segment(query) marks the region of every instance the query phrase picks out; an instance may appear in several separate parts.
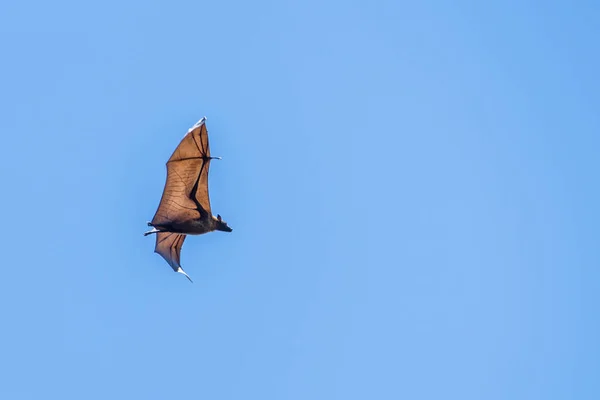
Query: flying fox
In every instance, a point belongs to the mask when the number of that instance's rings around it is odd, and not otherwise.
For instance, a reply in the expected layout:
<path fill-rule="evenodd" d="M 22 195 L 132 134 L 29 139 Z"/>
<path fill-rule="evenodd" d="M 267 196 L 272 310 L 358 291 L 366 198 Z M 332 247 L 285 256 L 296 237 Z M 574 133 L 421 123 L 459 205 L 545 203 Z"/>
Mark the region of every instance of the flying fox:
<path fill-rule="evenodd" d="M 160 254 L 175 271 L 184 275 L 191 281 L 189 276 L 180 265 L 180 254 L 183 243 L 187 235 L 199 235 L 214 231 L 233 232 L 220 215 L 212 215 L 208 189 L 208 178 L 210 161 L 221 157 L 211 157 L 205 116 L 190 128 L 167 162 L 167 177 L 161 200 L 152 221 L 147 223 L 152 229 L 144 233 L 144 236 L 156 233 L 155 253 Z"/>

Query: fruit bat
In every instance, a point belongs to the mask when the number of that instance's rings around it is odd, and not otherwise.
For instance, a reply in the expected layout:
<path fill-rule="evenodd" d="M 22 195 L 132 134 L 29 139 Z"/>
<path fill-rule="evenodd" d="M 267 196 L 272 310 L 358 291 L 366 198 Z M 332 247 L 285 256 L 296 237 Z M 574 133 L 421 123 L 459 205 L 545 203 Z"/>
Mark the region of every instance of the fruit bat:
<path fill-rule="evenodd" d="M 167 162 L 167 179 L 159 206 L 152 220 L 147 224 L 153 228 L 143 234 L 146 236 L 155 233 L 156 237 L 155 252 L 161 255 L 175 271 L 184 274 L 191 282 L 191 279 L 180 265 L 180 250 L 187 235 L 199 235 L 217 230 L 227 232 L 233 231 L 220 215 L 212 216 L 208 188 L 208 177 L 210 161 L 221 157 L 211 157 L 205 116 L 190 128 Z"/>

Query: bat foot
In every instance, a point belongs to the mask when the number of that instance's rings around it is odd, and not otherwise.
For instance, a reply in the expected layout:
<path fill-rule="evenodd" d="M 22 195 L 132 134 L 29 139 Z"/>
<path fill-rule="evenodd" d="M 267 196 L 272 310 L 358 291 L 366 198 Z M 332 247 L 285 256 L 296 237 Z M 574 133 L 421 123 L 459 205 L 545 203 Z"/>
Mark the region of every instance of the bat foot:
<path fill-rule="evenodd" d="M 153 226 L 151 222 L 147 222 L 147 226 Z"/>
<path fill-rule="evenodd" d="M 159 230 L 153 227 L 153 229 L 148 231 L 144 233 L 144 236 L 147 236 L 153 233 L 155 233 L 159 232 Z"/>

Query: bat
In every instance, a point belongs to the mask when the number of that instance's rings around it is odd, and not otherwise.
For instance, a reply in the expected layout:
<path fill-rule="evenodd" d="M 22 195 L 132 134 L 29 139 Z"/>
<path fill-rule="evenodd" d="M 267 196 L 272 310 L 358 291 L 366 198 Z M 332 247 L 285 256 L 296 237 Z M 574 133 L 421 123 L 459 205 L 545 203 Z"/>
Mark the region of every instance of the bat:
<path fill-rule="evenodd" d="M 194 125 L 190 128 L 167 162 L 167 179 L 158 208 L 152 220 L 147 224 L 153 228 L 143 235 L 156 234 L 155 252 L 162 256 L 175 272 L 179 272 L 192 281 L 180 265 L 180 254 L 183 243 L 187 235 L 200 235 L 217 230 L 227 232 L 233 232 L 220 215 L 212 216 L 208 188 L 208 178 L 210 161 L 221 157 L 211 157 L 205 116 Z"/>

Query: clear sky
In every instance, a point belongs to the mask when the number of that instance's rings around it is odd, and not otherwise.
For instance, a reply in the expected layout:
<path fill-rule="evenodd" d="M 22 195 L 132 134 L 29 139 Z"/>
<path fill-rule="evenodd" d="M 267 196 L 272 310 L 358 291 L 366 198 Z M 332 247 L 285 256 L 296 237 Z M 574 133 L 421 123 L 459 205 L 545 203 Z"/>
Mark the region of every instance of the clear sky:
<path fill-rule="evenodd" d="M 351 400 L 374 399 L 540 400 L 600 398 L 600 271 L 598 157 L 600 142 L 600 3 L 593 1 L 218 1 L 78 1 L 11 1 L 0 4 L 0 148 L 2 269 L 0 283 L 0 399 L 170 399 Z M 189 127 L 206 114 L 213 155 L 224 157 L 211 165 L 210 188 L 213 212 L 220 213 L 234 230 L 188 238 L 182 250 L 182 265 L 195 281 L 192 285 L 154 252 L 154 238 L 142 236 L 158 205 L 165 179 L 165 162 Z"/>

